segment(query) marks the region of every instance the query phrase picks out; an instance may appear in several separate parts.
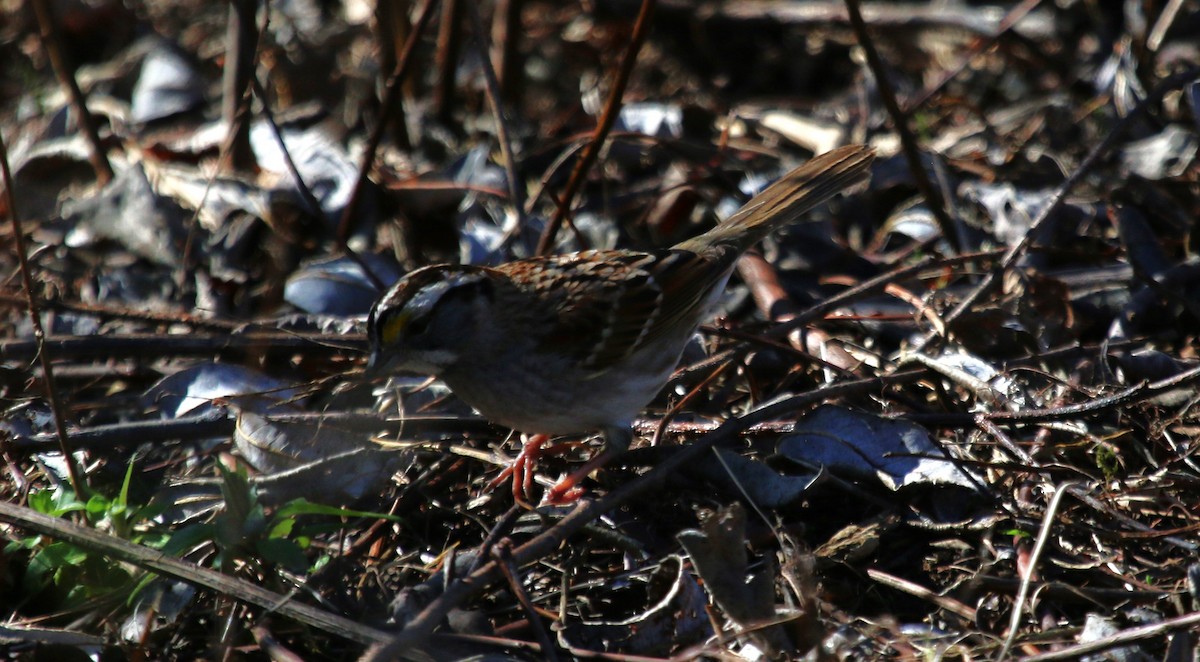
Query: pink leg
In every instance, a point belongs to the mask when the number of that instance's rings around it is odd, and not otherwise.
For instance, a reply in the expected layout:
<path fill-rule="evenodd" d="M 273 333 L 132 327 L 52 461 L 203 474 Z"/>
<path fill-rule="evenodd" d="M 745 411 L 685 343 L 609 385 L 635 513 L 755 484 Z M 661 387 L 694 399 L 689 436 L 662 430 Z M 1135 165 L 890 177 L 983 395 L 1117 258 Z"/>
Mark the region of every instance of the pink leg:
<path fill-rule="evenodd" d="M 626 451 L 632 439 L 632 430 L 626 427 L 605 428 L 605 445 L 603 449 L 586 462 L 584 466 L 567 476 L 549 490 L 544 498 L 545 502 L 552 504 L 563 504 L 577 499 L 585 492 L 578 485 L 581 481 L 594 471 L 605 466 L 615 458 Z"/>
<path fill-rule="evenodd" d="M 542 454 L 542 447 L 549 439 L 549 435 L 537 434 L 528 438 L 522 446 L 521 450 L 513 462 L 488 484 L 487 489 L 492 490 L 498 487 L 511 476 L 512 480 L 512 491 L 515 501 L 524 502 L 532 490 L 533 468 L 537 460 Z"/>

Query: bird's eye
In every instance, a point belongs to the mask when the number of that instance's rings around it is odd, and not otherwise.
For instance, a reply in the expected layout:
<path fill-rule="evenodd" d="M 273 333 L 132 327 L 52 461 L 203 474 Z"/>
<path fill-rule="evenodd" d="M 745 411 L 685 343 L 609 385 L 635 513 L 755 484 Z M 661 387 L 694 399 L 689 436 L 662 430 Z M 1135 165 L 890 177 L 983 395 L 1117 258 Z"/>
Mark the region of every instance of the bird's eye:
<path fill-rule="evenodd" d="M 428 330 L 429 320 L 427 316 L 423 316 L 418 318 L 411 320 L 406 329 L 406 335 L 411 337 L 423 334 Z"/>

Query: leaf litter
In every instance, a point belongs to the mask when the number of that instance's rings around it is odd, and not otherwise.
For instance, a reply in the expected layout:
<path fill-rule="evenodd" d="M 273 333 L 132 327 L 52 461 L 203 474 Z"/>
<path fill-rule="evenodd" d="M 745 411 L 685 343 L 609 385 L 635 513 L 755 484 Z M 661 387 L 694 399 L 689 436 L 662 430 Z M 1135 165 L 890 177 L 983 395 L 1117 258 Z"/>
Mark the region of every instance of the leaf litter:
<path fill-rule="evenodd" d="M 405 659 L 564 659 L 602 654 L 668 659 L 878 659 L 882 658 L 1181 659 L 1194 654 L 1197 606 L 1200 289 L 1198 285 L 1200 55 L 1195 7 L 1126 3 L 1124 15 L 1072 3 L 880 5 L 864 7 L 868 33 L 886 68 L 871 66 L 842 3 L 653 3 L 651 33 L 623 74 L 638 2 L 566 4 L 510 1 L 440 13 L 423 29 L 426 5 L 298 2 L 262 9 L 245 120 L 231 120 L 222 85 L 227 3 L 145 2 L 136 16 L 119 2 L 57 3 L 58 43 L 100 129 L 90 145 L 28 10 L 0 31 L 0 126 L 16 184 L 0 201 L 10 245 L 14 212 L 23 224 L 34 292 L 22 286 L 16 251 L 4 251 L 0 441 L 4 453 L 4 647 L 19 655 L 65 646 L 108 657 L 359 656 L 378 643 Z M 880 152 L 869 184 L 771 238 L 743 264 L 667 388 L 642 414 L 633 450 L 586 482 L 582 506 L 538 507 L 485 487 L 513 454 L 514 435 L 479 418 L 438 383 L 415 377 L 372 383 L 364 374 L 364 315 L 379 286 L 420 265 L 449 260 L 489 265 L 535 253 L 620 76 L 629 75 L 618 116 L 552 244 L 558 249 L 665 246 L 703 231 L 758 187 L 817 152 L 864 141 Z M 536 467 L 536 492 L 593 452 L 585 434 Z M 147 574 L 128 546 L 159 546 L 188 564 Z M 499 89 L 489 90 L 472 13 L 482 12 Z M 897 92 L 916 161 L 884 100 L 883 75 Z M 244 140 L 255 166 L 230 170 L 226 141 Z M 386 105 L 388 74 L 402 64 L 399 104 Z M 30 320 L 30 293 L 49 337 L 39 347 Z M 96 148 L 111 162 L 111 183 L 93 174 Z M 88 493 L 76 494 L 71 463 L 81 469 Z M 103 534 L 98 540 L 70 537 L 82 526 Z"/>

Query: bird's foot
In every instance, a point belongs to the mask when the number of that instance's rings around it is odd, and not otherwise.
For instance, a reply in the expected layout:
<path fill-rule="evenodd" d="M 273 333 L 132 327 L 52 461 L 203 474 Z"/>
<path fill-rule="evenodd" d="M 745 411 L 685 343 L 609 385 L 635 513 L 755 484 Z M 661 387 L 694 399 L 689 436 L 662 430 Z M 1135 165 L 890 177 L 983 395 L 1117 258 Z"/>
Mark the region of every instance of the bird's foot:
<path fill-rule="evenodd" d="M 536 434 L 526 440 L 516 458 L 495 478 L 488 483 L 487 490 L 494 490 L 511 477 L 511 487 L 514 500 L 520 503 L 531 503 L 536 464 L 541 457 L 561 454 L 576 446 L 579 442 L 569 442 L 547 446 L 550 436 L 543 434 Z"/>
<path fill-rule="evenodd" d="M 544 503 L 555 505 L 570 503 L 580 498 L 586 492 L 579 484 L 594 471 L 603 467 L 624 451 L 615 451 L 607 447 L 585 463 L 583 467 L 571 473 L 548 490 L 543 499 Z"/>

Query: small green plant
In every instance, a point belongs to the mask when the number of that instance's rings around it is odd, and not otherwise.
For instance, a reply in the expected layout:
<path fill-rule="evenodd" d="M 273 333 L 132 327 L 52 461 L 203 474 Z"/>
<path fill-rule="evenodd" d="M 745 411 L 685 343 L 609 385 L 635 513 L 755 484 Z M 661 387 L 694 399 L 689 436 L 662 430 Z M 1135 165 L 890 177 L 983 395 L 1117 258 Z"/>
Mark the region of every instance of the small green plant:
<path fill-rule="evenodd" d="M 167 539 L 167 535 L 149 526 L 166 509 L 164 504 L 154 503 L 138 506 L 129 503 L 129 491 L 134 465 L 132 460 L 128 467 L 118 497 L 111 499 L 99 494 L 92 495 L 85 504 L 84 511 L 89 522 L 98 528 L 108 530 L 118 537 L 128 541 L 153 547 L 161 547 Z"/>
<path fill-rule="evenodd" d="M 80 512 L 92 526 L 129 541 L 155 548 L 167 554 L 181 556 L 203 545 L 211 545 L 216 551 L 212 565 L 231 574 L 240 562 L 266 572 L 275 566 L 299 574 L 311 572 L 329 560 L 326 555 L 311 561 L 306 553 L 316 537 L 344 526 L 340 520 L 301 520 L 304 515 L 397 519 L 388 515 L 340 509 L 297 499 L 281 506 L 268 515 L 244 469 L 233 471 L 222 468 L 221 492 L 225 507 L 210 521 L 170 531 L 152 525 L 165 508 L 159 503 L 138 506 L 128 501 L 134 464 L 130 463 L 117 496 L 111 499 L 98 493 L 81 502 L 72 489 L 62 485 L 33 492 L 27 500 L 31 508 L 57 518 Z M 142 575 L 136 568 L 117 562 L 102 553 L 40 536 L 32 536 L 9 543 L 4 549 L 5 556 L 28 555 L 21 592 L 29 599 L 47 600 L 51 603 L 39 605 L 46 609 L 70 608 L 90 599 L 128 592 L 130 600 L 155 577 L 151 574 Z"/>
<path fill-rule="evenodd" d="M 397 519 L 389 515 L 343 509 L 312 503 L 302 498 L 291 501 L 279 507 L 268 517 L 255 487 L 250 483 L 244 468 L 233 471 L 220 466 L 222 476 L 221 491 L 226 506 L 212 521 L 193 525 L 177 531 L 161 549 L 166 553 L 180 555 L 204 543 L 212 543 L 218 551 L 212 565 L 230 573 L 238 561 L 254 564 L 274 564 L 294 573 L 308 573 L 329 560 L 325 556 L 311 562 L 305 553 L 316 536 L 341 528 L 342 522 L 301 522 L 299 518 L 304 515 L 323 515 L 339 517 L 361 517 Z"/>
<path fill-rule="evenodd" d="M 1101 443 L 1095 447 L 1094 456 L 1097 469 L 1102 472 L 1106 480 L 1111 481 L 1118 477 L 1121 465 L 1121 460 L 1113 448 L 1106 444 Z"/>
<path fill-rule="evenodd" d="M 42 536 L 32 536 L 9 543 L 4 549 L 6 556 L 24 552 L 30 554 L 22 581 L 23 595 L 28 597 L 43 596 L 51 589 L 57 594 L 52 600 L 56 607 L 71 607 L 85 600 L 108 594 L 130 586 L 133 579 L 130 569 L 99 553 L 64 542 L 49 540 Z M 155 546 L 165 541 L 164 537 L 154 534 L 144 527 L 162 511 L 158 505 L 133 507 L 127 500 L 134 466 L 131 461 L 118 496 L 112 499 L 97 494 L 82 503 L 73 490 L 63 485 L 30 493 L 28 505 L 38 512 L 59 518 L 81 512 L 92 525 L 109 530 L 115 535 L 133 542 Z"/>

